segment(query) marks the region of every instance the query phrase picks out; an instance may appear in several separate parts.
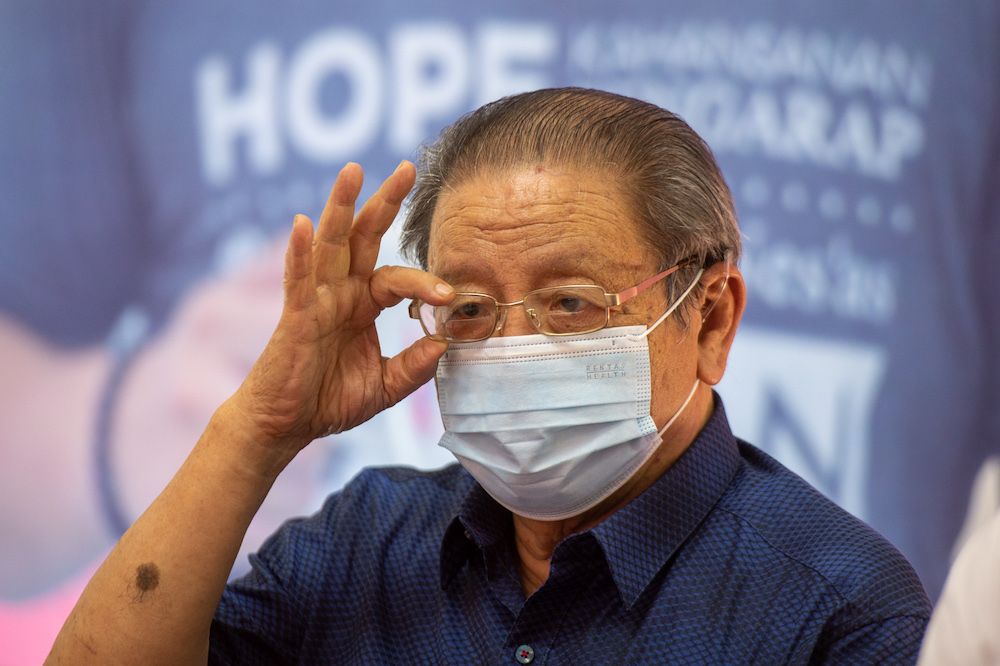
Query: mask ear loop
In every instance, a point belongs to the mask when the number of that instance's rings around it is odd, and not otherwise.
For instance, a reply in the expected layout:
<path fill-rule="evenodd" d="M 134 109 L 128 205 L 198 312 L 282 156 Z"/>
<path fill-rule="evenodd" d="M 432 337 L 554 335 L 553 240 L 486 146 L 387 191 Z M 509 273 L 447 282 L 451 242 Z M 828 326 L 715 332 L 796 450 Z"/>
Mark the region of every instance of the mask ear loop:
<path fill-rule="evenodd" d="M 636 337 L 646 337 L 670 315 L 674 312 L 677 307 L 681 304 L 698 283 L 704 272 L 704 268 L 698 270 L 698 272 L 694 279 L 691 283 L 681 295 L 667 310 L 667 311 L 642 333 Z"/>
<path fill-rule="evenodd" d="M 704 312 L 702 318 L 702 324 L 706 321 L 709 315 L 723 295 L 728 284 L 728 281 L 730 274 L 732 252 L 728 250 L 724 254 L 725 268 L 726 272 L 723 284 L 718 296 L 713 300 L 707 311 Z"/>
<path fill-rule="evenodd" d="M 663 435 L 678 418 L 688 405 L 695 394 L 696 390 L 700 384 L 700 380 L 696 378 L 694 383 L 685 401 L 678 410 L 658 432 L 658 435 L 662 438 Z"/>

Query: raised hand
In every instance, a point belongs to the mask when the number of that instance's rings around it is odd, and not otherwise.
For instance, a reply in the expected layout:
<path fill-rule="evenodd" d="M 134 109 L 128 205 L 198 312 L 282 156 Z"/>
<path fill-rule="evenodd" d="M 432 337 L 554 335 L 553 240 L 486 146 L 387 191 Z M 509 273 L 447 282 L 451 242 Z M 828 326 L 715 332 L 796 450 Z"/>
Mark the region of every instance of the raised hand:
<path fill-rule="evenodd" d="M 415 168 L 405 160 L 355 216 L 355 203 L 364 178 L 360 166 L 348 163 L 337 178 L 314 235 L 312 223 L 303 215 L 295 218 L 285 260 L 284 305 L 280 321 L 266 348 L 235 395 L 224 406 L 281 465 L 314 438 L 352 428 L 400 400 L 432 377 L 438 360 L 448 346 L 423 337 L 391 359 L 382 357 L 374 321 L 382 310 L 414 296 L 434 304 L 445 304 L 454 296 L 451 287 L 427 272 L 395 265 L 374 269 L 382 236 L 390 226 L 415 179 Z"/>
<path fill-rule="evenodd" d="M 430 378 L 447 345 L 422 338 L 390 360 L 382 357 L 374 322 L 381 310 L 413 296 L 434 304 L 445 304 L 454 297 L 452 288 L 424 271 L 400 267 L 374 268 L 381 239 L 415 180 L 414 165 L 404 161 L 355 217 L 354 205 L 362 184 L 362 168 L 349 163 L 337 178 L 315 234 L 311 222 L 301 215 L 295 219 L 285 259 L 284 302 L 279 322 L 264 351 L 238 390 L 216 411 L 194 449 L 160 495 L 124 535 L 89 583 L 61 632 L 46 663 L 102 664 L 119 663 L 165 664 L 205 663 L 212 617 L 247 528 L 278 474 L 300 449 L 317 436 L 355 426 L 404 397 Z"/>

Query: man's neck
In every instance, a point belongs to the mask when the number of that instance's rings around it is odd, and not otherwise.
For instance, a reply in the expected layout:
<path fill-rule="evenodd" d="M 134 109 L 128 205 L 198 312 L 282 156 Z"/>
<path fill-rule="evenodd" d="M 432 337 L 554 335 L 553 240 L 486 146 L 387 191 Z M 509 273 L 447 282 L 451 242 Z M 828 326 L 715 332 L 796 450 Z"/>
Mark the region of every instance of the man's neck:
<path fill-rule="evenodd" d="M 548 577 L 552 555 L 557 544 L 569 535 L 584 531 L 598 525 L 640 494 L 657 480 L 686 450 L 711 417 L 714 407 L 711 389 L 703 384 L 686 414 L 687 418 L 680 418 L 664 435 L 663 441 L 647 462 L 620 488 L 605 500 L 582 514 L 558 521 L 542 521 L 513 514 L 514 540 L 518 571 L 526 598 L 534 593 Z"/>

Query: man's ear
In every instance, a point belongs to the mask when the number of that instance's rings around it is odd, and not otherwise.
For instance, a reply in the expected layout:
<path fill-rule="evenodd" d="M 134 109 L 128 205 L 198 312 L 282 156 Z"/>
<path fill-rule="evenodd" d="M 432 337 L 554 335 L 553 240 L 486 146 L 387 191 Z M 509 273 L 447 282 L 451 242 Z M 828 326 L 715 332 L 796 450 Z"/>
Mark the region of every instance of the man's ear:
<path fill-rule="evenodd" d="M 730 348 L 745 307 L 746 299 L 745 285 L 741 274 L 734 264 L 725 261 L 717 263 L 705 270 L 702 280 L 705 288 L 700 310 L 694 314 L 702 318 L 698 336 L 698 378 L 707 385 L 715 385 L 721 380 L 724 373 Z"/>

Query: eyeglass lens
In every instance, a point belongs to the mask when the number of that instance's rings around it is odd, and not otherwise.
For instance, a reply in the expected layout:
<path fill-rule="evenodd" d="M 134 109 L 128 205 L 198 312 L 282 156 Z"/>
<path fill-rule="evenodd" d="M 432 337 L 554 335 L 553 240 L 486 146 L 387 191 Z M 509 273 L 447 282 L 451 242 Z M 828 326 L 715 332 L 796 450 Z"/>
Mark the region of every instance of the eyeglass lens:
<path fill-rule="evenodd" d="M 595 286 L 568 286 L 547 288 L 531 292 L 524 297 L 523 308 L 535 328 L 540 332 L 553 335 L 568 335 L 590 332 L 604 327 L 609 319 L 603 287 Z M 431 335 L 451 341 L 475 341 L 490 337 L 497 327 L 498 305 L 494 299 L 486 295 L 458 293 L 452 303 L 442 306 L 432 306 L 422 302 L 419 307 L 420 320 L 426 331 Z"/>

